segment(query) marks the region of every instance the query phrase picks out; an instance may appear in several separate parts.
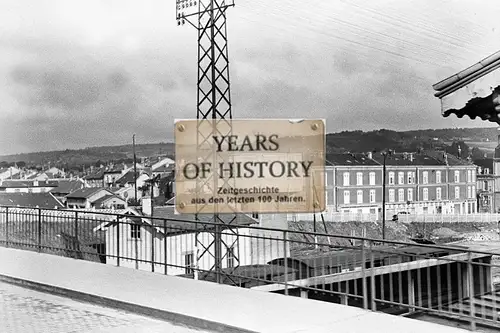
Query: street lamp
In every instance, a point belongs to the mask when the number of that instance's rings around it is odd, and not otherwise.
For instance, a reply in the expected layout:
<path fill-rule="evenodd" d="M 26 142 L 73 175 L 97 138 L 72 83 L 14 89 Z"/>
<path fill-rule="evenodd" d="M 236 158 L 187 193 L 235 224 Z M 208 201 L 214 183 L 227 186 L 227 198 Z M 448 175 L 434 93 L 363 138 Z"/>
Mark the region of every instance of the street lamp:
<path fill-rule="evenodd" d="M 387 156 L 392 154 L 392 150 L 382 151 L 381 153 L 383 157 L 383 172 L 382 189 L 383 193 L 382 194 L 382 239 L 385 239 L 385 232 L 386 212 L 385 206 L 386 202 L 386 160 Z"/>

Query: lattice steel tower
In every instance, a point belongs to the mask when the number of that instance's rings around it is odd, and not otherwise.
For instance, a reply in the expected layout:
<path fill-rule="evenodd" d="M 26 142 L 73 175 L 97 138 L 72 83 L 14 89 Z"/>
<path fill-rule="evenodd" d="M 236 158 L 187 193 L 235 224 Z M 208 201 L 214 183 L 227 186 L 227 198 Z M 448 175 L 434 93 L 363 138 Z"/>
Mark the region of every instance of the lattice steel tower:
<path fill-rule="evenodd" d="M 197 119 L 212 122 L 216 124 L 220 122 L 231 122 L 232 114 L 230 90 L 229 65 L 226 20 L 226 10 L 234 5 L 234 0 L 176 0 L 176 18 L 179 25 L 190 24 L 198 30 L 198 65 L 197 96 Z M 213 240 L 207 247 L 199 239 L 200 232 L 196 233 L 196 246 L 202 248 L 197 255 L 197 263 L 207 254 L 214 258 L 214 264 L 210 270 L 215 270 L 217 282 L 221 282 L 221 276 L 222 260 L 229 254 L 234 262 L 234 268 L 239 267 L 239 239 L 236 229 L 227 226 L 236 222 L 236 214 L 226 214 L 222 216 L 214 214 L 213 220 L 218 226 L 215 231 L 209 230 Z M 202 135 L 198 130 L 198 145 L 204 145 L 208 140 L 212 140 L 212 136 Z M 217 179 L 210 179 L 200 186 L 209 186 L 216 190 Z M 221 238 L 221 230 L 232 233 L 232 237 L 226 237 L 226 242 Z M 217 133 L 221 135 L 228 135 L 231 133 Z"/>

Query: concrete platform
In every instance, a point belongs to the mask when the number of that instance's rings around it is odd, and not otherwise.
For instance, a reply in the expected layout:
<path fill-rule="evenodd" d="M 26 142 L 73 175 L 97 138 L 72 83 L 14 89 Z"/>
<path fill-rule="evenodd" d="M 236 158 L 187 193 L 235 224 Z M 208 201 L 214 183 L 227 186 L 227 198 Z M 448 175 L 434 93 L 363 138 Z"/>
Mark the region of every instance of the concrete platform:
<path fill-rule="evenodd" d="M 374 333 L 469 332 L 464 330 L 407 318 L 378 313 L 343 305 L 256 291 L 201 281 L 197 281 L 130 269 L 27 251 L 4 248 L 0 247 L 0 280 L 73 298 L 148 315 L 174 323 L 216 332 L 268 332 L 279 333 L 368 332 Z"/>

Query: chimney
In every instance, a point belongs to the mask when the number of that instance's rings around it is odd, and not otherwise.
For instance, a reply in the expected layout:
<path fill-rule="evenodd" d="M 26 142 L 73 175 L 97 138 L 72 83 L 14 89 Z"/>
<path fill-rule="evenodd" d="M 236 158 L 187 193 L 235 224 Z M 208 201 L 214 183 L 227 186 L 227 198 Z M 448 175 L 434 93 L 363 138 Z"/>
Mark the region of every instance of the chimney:
<path fill-rule="evenodd" d="M 150 216 L 151 216 L 152 209 L 152 200 L 150 196 L 143 196 L 141 202 L 142 200 L 142 210 L 143 214 Z"/>
<path fill-rule="evenodd" d="M 413 153 L 410 153 L 409 156 L 410 161 L 413 162 L 414 158 Z"/>
<path fill-rule="evenodd" d="M 368 152 L 367 155 L 368 158 L 371 159 L 373 158 L 373 156 L 372 152 Z"/>

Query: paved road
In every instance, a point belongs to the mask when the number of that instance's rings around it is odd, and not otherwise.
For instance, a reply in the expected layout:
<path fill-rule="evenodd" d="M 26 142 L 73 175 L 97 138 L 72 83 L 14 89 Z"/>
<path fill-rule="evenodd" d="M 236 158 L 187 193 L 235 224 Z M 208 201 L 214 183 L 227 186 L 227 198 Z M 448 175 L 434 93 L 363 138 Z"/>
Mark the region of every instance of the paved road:
<path fill-rule="evenodd" d="M 94 333 L 100 332 L 141 333 L 157 333 L 161 332 L 184 333 L 200 333 L 200 331 L 174 325 L 161 321 L 117 310 L 106 308 L 61 297 L 30 290 L 4 283 L 0 283 L 0 332 L 5 333 Z"/>

